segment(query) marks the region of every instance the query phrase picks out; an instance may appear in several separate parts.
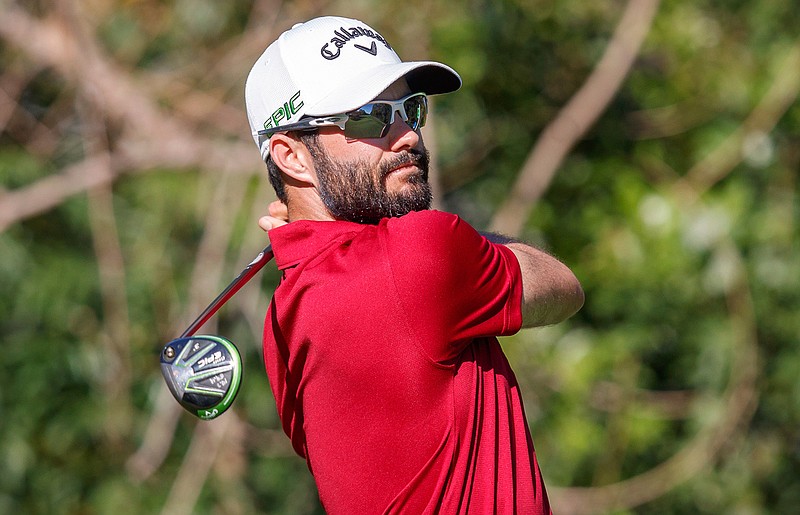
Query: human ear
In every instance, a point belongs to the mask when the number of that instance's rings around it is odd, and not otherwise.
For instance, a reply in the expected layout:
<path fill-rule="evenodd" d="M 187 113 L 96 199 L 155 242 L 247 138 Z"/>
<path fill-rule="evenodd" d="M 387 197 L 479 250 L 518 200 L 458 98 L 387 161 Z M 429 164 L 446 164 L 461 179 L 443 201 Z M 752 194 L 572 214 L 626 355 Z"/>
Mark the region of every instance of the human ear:
<path fill-rule="evenodd" d="M 292 134 L 278 133 L 271 137 L 269 142 L 270 150 L 270 154 L 274 163 L 290 178 L 301 183 L 316 184 L 314 171 L 313 158 L 305 145 Z"/>

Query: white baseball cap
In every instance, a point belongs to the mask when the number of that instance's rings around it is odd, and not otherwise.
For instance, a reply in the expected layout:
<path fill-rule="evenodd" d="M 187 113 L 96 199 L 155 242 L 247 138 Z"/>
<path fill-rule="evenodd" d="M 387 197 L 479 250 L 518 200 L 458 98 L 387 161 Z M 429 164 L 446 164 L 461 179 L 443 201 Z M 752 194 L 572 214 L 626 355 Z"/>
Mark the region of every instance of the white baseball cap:
<path fill-rule="evenodd" d="M 451 68 L 438 62 L 426 61 L 403 62 L 385 39 L 376 31 L 361 21 L 347 18 L 329 16 L 317 18 L 293 26 L 268 47 L 252 67 L 245 84 L 245 96 L 247 115 L 254 139 L 258 145 L 257 131 L 295 122 L 305 116 L 319 117 L 352 111 L 373 100 L 383 91 L 401 77 L 405 77 L 412 92 L 421 92 L 431 95 L 451 92 L 461 88 L 461 77 Z M 266 140 L 260 149 L 263 160 L 268 156 L 269 146 Z"/>

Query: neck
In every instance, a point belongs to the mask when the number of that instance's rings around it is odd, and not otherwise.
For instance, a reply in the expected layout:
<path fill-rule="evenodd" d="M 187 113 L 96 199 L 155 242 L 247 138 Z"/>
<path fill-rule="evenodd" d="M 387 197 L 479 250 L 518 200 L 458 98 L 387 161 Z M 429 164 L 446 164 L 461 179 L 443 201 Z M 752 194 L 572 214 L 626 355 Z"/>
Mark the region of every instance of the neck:
<path fill-rule="evenodd" d="M 314 188 L 293 188 L 287 192 L 287 201 L 288 218 L 290 222 L 300 220 L 334 221 L 335 219 L 328 211 Z"/>

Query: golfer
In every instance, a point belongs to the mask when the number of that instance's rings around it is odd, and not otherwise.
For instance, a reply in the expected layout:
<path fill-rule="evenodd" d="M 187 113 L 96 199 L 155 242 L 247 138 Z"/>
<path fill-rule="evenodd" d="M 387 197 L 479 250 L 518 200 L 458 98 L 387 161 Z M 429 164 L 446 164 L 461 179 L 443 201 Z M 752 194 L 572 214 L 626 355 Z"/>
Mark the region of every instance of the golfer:
<path fill-rule="evenodd" d="M 252 68 L 245 86 L 248 120 L 278 198 L 258 224 L 268 233 L 282 277 L 267 311 L 263 340 L 266 369 L 282 425 L 296 452 L 306 460 L 326 512 L 333 514 L 402 513 L 551 513 L 516 379 L 495 336 L 514 334 L 522 328 L 554 324 L 574 314 L 583 305 L 583 290 L 570 270 L 554 258 L 530 246 L 492 235 L 484 236 L 456 215 L 431 210 L 431 189 L 428 183 L 428 155 L 420 131 L 428 115 L 428 96 L 458 90 L 462 80 L 452 68 L 436 62 L 402 62 L 383 36 L 360 20 L 324 16 L 295 26 L 270 45 Z"/>

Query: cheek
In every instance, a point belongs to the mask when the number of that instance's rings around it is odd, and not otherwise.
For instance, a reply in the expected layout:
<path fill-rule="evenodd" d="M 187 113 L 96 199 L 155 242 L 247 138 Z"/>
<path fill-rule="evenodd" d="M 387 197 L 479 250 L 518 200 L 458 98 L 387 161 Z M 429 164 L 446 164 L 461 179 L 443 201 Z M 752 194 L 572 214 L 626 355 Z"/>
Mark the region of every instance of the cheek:
<path fill-rule="evenodd" d="M 344 162 L 350 162 L 357 161 L 369 164 L 373 166 L 379 164 L 384 154 L 384 150 L 375 144 L 371 144 L 368 140 L 348 140 L 340 131 L 335 128 L 326 128 L 320 130 L 320 139 L 324 146 L 323 147 L 331 158 Z"/>
<path fill-rule="evenodd" d="M 358 161 L 372 165 L 373 167 L 379 165 L 384 156 L 384 153 L 382 149 L 376 146 L 360 141 L 351 142 L 353 150 L 351 155 Z"/>

